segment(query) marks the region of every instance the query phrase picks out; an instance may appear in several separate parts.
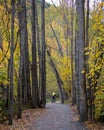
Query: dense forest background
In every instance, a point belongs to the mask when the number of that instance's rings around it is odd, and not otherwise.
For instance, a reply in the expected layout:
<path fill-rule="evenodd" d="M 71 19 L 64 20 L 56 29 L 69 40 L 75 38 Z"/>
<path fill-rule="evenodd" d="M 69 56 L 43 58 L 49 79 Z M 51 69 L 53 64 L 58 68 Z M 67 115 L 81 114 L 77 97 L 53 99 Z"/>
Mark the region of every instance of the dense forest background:
<path fill-rule="evenodd" d="M 60 5 L 58 6 L 49 4 L 43 0 L 0 0 L 0 122 L 4 121 L 9 120 L 9 124 L 12 124 L 13 118 L 16 113 L 20 119 L 22 115 L 22 110 L 26 108 L 30 108 L 45 107 L 46 103 L 46 98 L 51 100 L 51 95 L 54 90 L 57 96 L 61 101 L 61 103 L 64 103 L 64 100 L 70 99 L 72 104 L 73 105 L 77 104 L 77 108 L 80 115 L 80 121 L 93 120 L 97 120 L 104 121 L 104 0 L 94 0 L 93 2 L 90 0 L 79 0 L 75 2 L 72 0 L 65 1 L 65 0 L 60 1 Z"/>

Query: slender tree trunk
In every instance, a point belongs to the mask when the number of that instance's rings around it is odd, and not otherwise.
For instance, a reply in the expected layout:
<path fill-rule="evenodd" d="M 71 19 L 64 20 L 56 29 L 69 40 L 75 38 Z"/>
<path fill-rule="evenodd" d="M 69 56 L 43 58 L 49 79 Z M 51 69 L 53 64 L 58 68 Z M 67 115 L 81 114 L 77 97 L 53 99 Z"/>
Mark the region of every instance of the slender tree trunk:
<path fill-rule="evenodd" d="M 25 18 L 26 12 L 25 13 L 26 9 L 25 11 L 26 6 L 25 8 L 26 5 L 25 0 L 22 0 L 21 3 L 20 7 L 22 7 L 21 16 L 20 20 L 21 19 L 20 23 L 21 21 L 20 25 L 21 24 L 20 26 L 21 30 L 20 34 L 21 32 L 20 36 L 21 34 L 21 41 L 20 45 L 21 43 L 21 47 L 23 54 L 23 63 L 22 78 L 22 103 L 25 104 L 26 104 L 27 98 L 27 88 L 26 73 L 26 69 L 25 56 L 25 52 L 26 54 L 25 49 L 25 39 L 26 35 L 25 37 L 26 33 L 25 31 L 26 25 L 25 20 L 26 22 L 26 16 Z"/>
<path fill-rule="evenodd" d="M 46 50 L 45 35 L 45 0 L 42 0 L 41 7 L 41 34 L 42 48 L 42 62 L 41 60 L 42 64 L 41 79 L 41 98 L 40 105 L 41 107 L 45 107 L 46 103 Z"/>
<path fill-rule="evenodd" d="M 9 84 L 7 85 L 6 96 L 6 107 L 8 111 L 9 105 Z M 10 74 L 9 76 L 10 68 L 10 59 L 8 59 L 8 70 L 7 74 L 8 72 L 7 81 L 9 81 L 9 78 Z"/>
<path fill-rule="evenodd" d="M 22 30 L 21 25 L 22 27 L 21 22 L 22 18 L 21 11 L 19 11 L 18 14 L 18 22 L 20 33 L 19 37 L 20 35 L 20 59 L 19 63 L 20 61 L 19 66 L 19 78 L 17 91 L 18 101 L 18 118 L 21 118 L 22 116 L 22 92 L 23 94 L 22 87 L 22 83 L 23 81 L 22 82 L 23 76 L 22 78 L 23 74 L 22 76 L 23 70 L 22 72 L 23 68 L 23 61 L 24 63 L 23 58 L 23 54 L 24 56 L 23 49 L 22 41 L 21 32 L 21 28 Z M 18 0 L 18 6 L 17 4 L 18 8 L 21 6 L 21 2 L 22 1 Z"/>
<path fill-rule="evenodd" d="M 9 72 L 10 78 L 10 98 L 9 113 L 9 125 L 12 125 L 13 121 L 13 91 L 14 87 L 13 80 L 14 79 L 13 74 L 14 60 L 14 55 L 13 57 L 14 53 L 13 55 L 14 43 L 14 25 L 15 11 L 15 0 L 12 0 L 11 3 L 11 8 L 12 6 L 11 13 L 11 40 L 10 55 L 10 74 Z"/>
<path fill-rule="evenodd" d="M 86 33 L 85 37 L 86 35 L 85 39 L 86 37 L 85 42 L 85 46 L 86 50 L 85 53 L 89 52 L 89 0 L 87 0 L 87 6 L 86 19 Z M 88 106 L 89 104 L 89 112 L 90 120 L 92 120 L 92 91 L 91 80 L 89 79 L 87 79 L 89 88 L 88 89 L 87 93 L 88 92 L 87 96 L 88 94 L 89 96 L 87 99 L 89 102 Z M 86 75 L 89 74 L 89 62 L 88 64 L 89 55 L 85 55 L 86 64 L 85 65 L 86 69 L 85 67 Z M 87 86 L 87 81 L 86 84 Z"/>
<path fill-rule="evenodd" d="M 19 69 L 19 76 L 18 87 L 17 91 L 18 101 L 18 118 L 21 118 L 22 116 L 22 73 L 23 61 L 22 56 L 20 56 L 20 60 Z"/>
<path fill-rule="evenodd" d="M 60 95 L 61 103 L 65 103 L 64 102 L 63 89 L 62 91 L 63 86 L 62 88 L 63 83 L 57 70 L 51 56 L 50 52 L 47 50 L 47 55 L 49 56 L 50 60 L 50 64 L 55 73 L 55 74 L 57 81 L 60 92 Z"/>
<path fill-rule="evenodd" d="M 78 39 L 77 41 L 78 37 L 78 28 L 75 27 L 77 26 L 74 26 L 74 40 L 73 44 L 74 42 L 75 52 L 75 56 L 74 60 L 75 64 L 75 83 L 76 97 L 76 103 L 78 111 L 79 114 L 80 110 L 80 99 L 79 86 L 79 50 Z M 74 24 L 75 25 L 78 25 L 77 21 L 77 17 L 75 17 Z M 77 10 L 75 8 L 75 14 L 77 14 Z"/>
<path fill-rule="evenodd" d="M 76 102 L 76 91 L 74 79 L 74 59 L 73 54 L 74 54 L 73 50 L 74 42 L 73 35 L 74 35 L 73 31 L 73 27 L 74 17 L 73 19 L 74 15 L 73 12 L 74 14 L 73 10 L 74 12 L 74 5 L 73 7 L 74 1 L 72 0 L 71 3 L 71 34 L 70 38 L 71 44 L 71 68 L 72 82 L 72 104 L 73 106 Z"/>
<path fill-rule="evenodd" d="M 24 15 L 24 27 L 25 39 L 24 40 L 25 44 L 24 48 L 25 46 L 25 60 L 26 68 L 25 72 L 26 76 L 26 80 L 27 88 L 26 87 L 27 91 L 26 93 L 28 94 L 26 96 L 28 101 L 32 100 L 31 99 L 31 93 L 30 80 L 30 74 L 29 61 L 29 55 L 28 42 L 28 37 L 27 24 L 27 13 L 26 4 L 26 0 L 21 0 L 23 1 Z"/>
<path fill-rule="evenodd" d="M 18 101 L 18 118 L 21 118 L 22 116 L 22 71 L 23 67 L 22 69 L 23 65 L 23 61 L 22 54 L 21 55 L 22 51 L 20 54 L 20 58 L 19 69 L 19 74 L 18 87 L 17 91 Z"/>
<path fill-rule="evenodd" d="M 38 65 L 39 63 L 38 72 L 38 107 L 39 105 L 40 100 L 41 86 L 41 51 L 40 38 L 39 30 L 38 17 L 38 13 L 37 6 L 36 7 L 36 32 L 37 36 L 36 34 L 37 38 L 37 42 L 38 54 Z M 37 5 L 37 1 L 36 0 L 36 5 Z"/>
<path fill-rule="evenodd" d="M 26 0 L 22 0 L 21 3 L 22 8 L 21 15 L 22 18 L 21 23 L 21 43 L 23 44 L 22 47 L 24 48 L 22 48 L 24 52 L 23 57 L 23 64 L 24 62 L 23 67 L 23 75 L 22 73 L 23 77 L 22 75 L 23 79 L 23 82 L 22 82 L 24 94 L 22 95 L 24 96 L 23 99 L 24 104 L 30 100 L 31 100 L 31 95 L 30 80 L 30 72 L 29 63 L 29 59 L 28 44 L 28 38 L 27 25 L 27 21 L 26 16 L 27 18 L 26 14 L 27 16 L 26 11 Z"/>
<path fill-rule="evenodd" d="M 37 63 L 36 48 L 36 0 L 32 0 L 32 105 L 33 107 L 37 107 L 38 103 L 37 105 L 38 101 L 38 95 L 39 97 L 38 90 L 38 85 L 37 70 Z"/>
<path fill-rule="evenodd" d="M 60 57 L 62 57 L 63 59 L 64 55 L 63 52 L 62 47 L 58 38 L 53 27 L 52 28 L 52 23 L 50 26 L 52 30 L 56 40 L 58 46 Z M 67 94 L 64 88 L 62 88 L 64 97 L 64 99 L 67 99 Z M 60 91 L 60 90 L 59 89 L 59 91 Z"/>
<path fill-rule="evenodd" d="M 77 12 L 78 28 L 78 40 L 77 38 L 78 43 L 77 43 L 79 46 L 79 83 L 80 99 L 80 121 L 82 121 L 82 122 L 87 120 L 88 118 L 87 106 L 86 93 L 86 78 L 85 73 L 82 72 L 85 70 L 85 62 L 84 62 L 85 60 L 84 55 L 85 39 L 85 31 L 84 16 L 84 1 L 82 0 L 77 0 L 79 1 L 76 0 L 76 8 Z"/>
<path fill-rule="evenodd" d="M 77 32 L 75 29 L 75 78 L 76 92 L 76 101 L 78 112 L 80 112 L 80 101 L 79 103 L 80 99 L 79 86 L 79 47 L 77 43 Z"/>
<path fill-rule="evenodd" d="M 63 57 L 64 55 L 63 54 L 62 47 L 58 38 L 52 25 L 52 23 L 50 26 L 54 35 L 55 38 L 59 49 L 60 56 Z"/>

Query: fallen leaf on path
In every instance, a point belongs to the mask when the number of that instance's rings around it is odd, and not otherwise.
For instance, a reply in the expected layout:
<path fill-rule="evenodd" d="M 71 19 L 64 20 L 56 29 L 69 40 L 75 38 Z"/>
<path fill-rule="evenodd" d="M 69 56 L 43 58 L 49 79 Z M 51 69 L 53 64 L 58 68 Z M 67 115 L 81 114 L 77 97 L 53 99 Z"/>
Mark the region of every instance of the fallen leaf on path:
<path fill-rule="evenodd" d="M 29 130 L 29 127 L 31 127 L 33 122 L 37 121 L 35 120 L 37 119 L 41 116 L 46 112 L 46 109 L 41 109 L 37 108 L 39 109 L 32 109 L 24 110 L 22 114 L 22 118 L 20 119 L 16 119 L 17 117 L 14 118 L 13 125 L 10 126 L 6 125 L 0 124 L 0 130 Z"/>

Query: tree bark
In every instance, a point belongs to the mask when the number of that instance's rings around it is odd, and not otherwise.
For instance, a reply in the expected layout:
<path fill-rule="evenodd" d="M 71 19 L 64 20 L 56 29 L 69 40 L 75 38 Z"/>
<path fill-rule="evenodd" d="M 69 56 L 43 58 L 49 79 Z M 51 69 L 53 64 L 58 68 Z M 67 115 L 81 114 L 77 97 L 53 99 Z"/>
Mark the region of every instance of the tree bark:
<path fill-rule="evenodd" d="M 85 32 L 86 30 L 86 34 L 85 37 L 86 35 L 85 39 L 86 37 L 85 42 L 85 46 L 86 50 L 85 53 L 89 52 L 89 0 L 87 0 L 87 6 L 86 19 L 86 26 L 85 30 L 86 28 Z M 88 85 L 89 87 L 87 91 L 87 95 L 89 95 L 87 99 L 87 102 L 89 102 L 88 107 L 89 105 L 89 113 L 90 119 L 91 121 L 93 117 L 92 116 L 92 110 L 93 112 L 92 107 L 92 92 L 91 79 L 87 79 L 86 81 L 86 85 L 87 85 L 87 81 L 88 81 Z M 86 61 L 85 67 L 85 71 L 87 77 L 87 74 L 89 74 L 89 62 L 88 64 L 89 55 L 85 55 L 85 63 Z"/>
<path fill-rule="evenodd" d="M 74 80 L 75 82 L 74 71 L 74 58 L 73 53 L 74 55 L 74 48 L 73 50 L 74 45 L 74 41 L 73 37 L 74 37 L 73 29 L 74 17 L 73 19 L 74 15 L 73 12 L 74 14 L 73 10 L 74 12 L 74 4 L 73 6 L 74 2 L 73 0 L 71 2 L 71 34 L 70 38 L 71 44 L 71 70 L 72 80 L 71 78 L 72 82 L 72 104 L 73 106 L 76 102 L 76 89 L 75 84 Z"/>
<path fill-rule="evenodd" d="M 80 110 L 80 99 L 79 86 L 79 47 L 77 43 L 77 33 L 78 33 L 76 29 L 75 31 L 75 79 L 76 93 L 76 101 L 78 112 L 79 114 Z"/>
<path fill-rule="evenodd" d="M 38 17 L 38 13 L 37 6 L 36 7 L 36 29 L 37 43 L 38 57 L 38 66 L 39 64 L 38 71 L 38 95 L 39 93 L 38 98 L 38 107 L 39 105 L 40 100 L 41 88 L 41 60 L 42 56 L 41 58 L 42 54 L 41 56 L 41 50 L 40 37 L 39 28 Z M 37 1 L 36 0 L 36 5 L 37 5 Z"/>
<path fill-rule="evenodd" d="M 79 43 L 77 43 L 79 46 L 79 83 L 80 99 L 80 121 L 83 122 L 87 120 L 88 118 L 87 106 L 86 93 L 86 78 L 85 73 L 81 72 L 84 71 L 85 71 L 85 62 L 84 62 L 85 60 L 84 55 L 85 39 L 85 30 L 84 15 L 84 1 L 82 0 L 77 0 L 79 1 L 76 0 L 76 8 L 77 12 L 78 28 L 78 37 L 77 42 Z"/>
<path fill-rule="evenodd" d="M 23 64 L 24 62 L 23 57 L 24 53 L 23 50 L 23 46 L 22 42 L 21 31 L 22 28 L 20 27 L 22 26 L 21 23 L 22 18 L 21 11 L 19 11 L 18 14 L 18 22 L 20 33 L 19 35 L 20 37 L 19 41 L 20 39 L 20 57 L 19 61 L 20 59 L 19 64 L 19 75 L 18 86 L 17 90 L 18 102 L 18 118 L 21 118 L 22 116 L 22 93 L 24 93 L 24 91 L 22 91 L 22 86 L 23 80 L 22 82 L 23 76 L 22 78 L 23 74 L 21 73 L 23 73 L 22 69 L 23 71 Z M 18 1 L 17 7 L 19 8 L 21 5 L 21 1 L 19 0 Z"/>
<path fill-rule="evenodd" d="M 21 40 L 23 52 L 23 72 L 22 76 L 23 80 L 22 84 L 24 93 L 22 94 L 23 96 L 23 103 L 25 104 L 31 100 L 31 95 L 30 80 L 30 72 L 29 63 L 29 59 L 28 44 L 28 39 L 27 24 L 27 19 L 25 18 L 27 18 L 26 14 L 27 16 L 26 11 L 26 0 L 22 0 L 21 3 L 22 8 L 21 15 L 22 20 L 21 21 Z"/>
<path fill-rule="evenodd" d="M 9 105 L 9 84 L 7 85 L 6 96 L 6 107 L 8 111 Z M 7 75 L 8 73 L 7 77 L 7 81 L 9 81 L 9 78 L 10 74 L 9 76 L 10 68 L 10 59 L 8 59 L 8 68 Z"/>
<path fill-rule="evenodd" d="M 13 92 L 14 86 L 13 79 L 14 79 L 13 75 L 14 61 L 14 55 L 13 51 L 14 47 L 14 25 L 15 11 L 15 0 L 12 0 L 11 3 L 11 8 L 12 6 L 11 13 L 11 40 L 10 55 L 10 71 L 9 76 L 10 74 L 9 78 L 10 76 L 10 97 L 9 112 L 9 125 L 12 125 L 13 121 Z"/>
<path fill-rule="evenodd" d="M 64 55 L 63 54 L 62 47 L 57 36 L 53 27 L 52 24 L 50 26 L 54 35 L 55 38 L 59 49 L 60 56 L 63 57 Z"/>
<path fill-rule="evenodd" d="M 32 107 L 35 107 L 33 108 L 37 107 L 38 103 L 38 95 L 39 97 L 38 90 L 38 84 L 37 69 L 37 62 L 36 47 L 36 8 L 37 4 L 36 6 L 36 0 L 32 0 L 32 6 L 31 4 L 32 8 Z"/>
<path fill-rule="evenodd" d="M 41 66 L 42 64 L 41 73 L 41 94 L 40 107 L 45 107 L 46 103 L 46 50 L 45 35 L 45 0 L 42 0 L 41 7 L 41 34 L 42 48 L 42 58 L 41 63 L 42 61 Z"/>

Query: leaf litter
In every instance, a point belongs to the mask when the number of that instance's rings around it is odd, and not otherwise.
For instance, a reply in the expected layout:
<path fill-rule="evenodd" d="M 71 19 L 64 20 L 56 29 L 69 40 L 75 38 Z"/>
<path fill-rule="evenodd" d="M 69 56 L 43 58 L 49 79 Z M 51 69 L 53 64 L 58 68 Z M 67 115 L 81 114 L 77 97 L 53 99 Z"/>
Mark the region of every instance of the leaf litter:
<path fill-rule="evenodd" d="M 31 127 L 33 122 L 34 122 L 40 117 L 45 114 L 46 110 L 47 109 L 38 108 L 36 109 L 32 109 L 24 110 L 22 113 L 22 118 L 21 119 L 17 119 L 17 116 L 15 117 L 13 121 L 13 125 L 10 126 L 6 124 L 9 123 L 7 122 L 4 124 L 0 124 L 0 130 L 29 130 L 29 127 Z"/>

